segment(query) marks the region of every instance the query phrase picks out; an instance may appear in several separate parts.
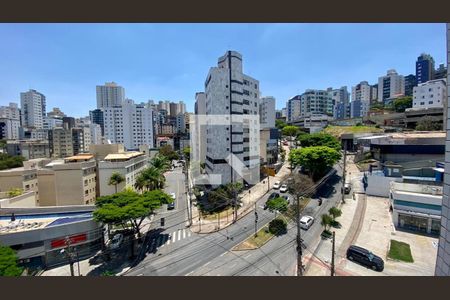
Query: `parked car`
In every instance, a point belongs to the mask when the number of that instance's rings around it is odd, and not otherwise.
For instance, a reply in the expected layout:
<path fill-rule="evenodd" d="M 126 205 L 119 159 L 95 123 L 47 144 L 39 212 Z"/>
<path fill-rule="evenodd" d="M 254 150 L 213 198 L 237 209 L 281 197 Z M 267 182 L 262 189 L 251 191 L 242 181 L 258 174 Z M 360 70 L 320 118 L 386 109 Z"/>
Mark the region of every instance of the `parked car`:
<path fill-rule="evenodd" d="M 364 266 L 380 272 L 384 270 L 384 262 L 382 258 L 374 254 L 370 251 L 364 248 L 355 245 L 351 245 L 348 249 L 346 255 L 349 260 L 356 262 Z"/>
<path fill-rule="evenodd" d="M 288 144 L 288 142 L 287 141 L 283 141 L 283 145 L 287 146 Z"/>
<path fill-rule="evenodd" d="M 288 188 L 289 187 L 285 184 L 283 184 L 280 188 L 280 192 L 284 193 L 287 192 Z"/>
<path fill-rule="evenodd" d="M 276 181 L 273 186 L 273 189 L 279 189 L 281 184 L 281 182 L 280 181 Z"/>
<path fill-rule="evenodd" d="M 344 192 L 345 194 L 349 194 L 351 190 L 351 184 L 349 183 L 345 183 L 344 186 Z"/>
<path fill-rule="evenodd" d="M 280 197 L 280 194 L 275 192 L 273 192 L 269 197 L 268 199 L 270 199 L 268 200 L 272 199 Z"/>
<path fill-rule="evenodd" d="M 170 196 L 174 199 L 173 200 L 170 204 L 169 202 L 167 209 L 170 210 L 174 209 L 175 207 L 176 194 L 172 192 L 171 194 L 170 192 Z"/>
<path fill-rule="evenodd" d="M 307 230 L 310 228 L 314 221 L 314 218 L 310 216 L 303 216 L 300 221 L 300 226 L 302 229 Z"/>
<path fill-rule="evenodd" d="M 120 233 L 117 234 L 116 233 L 110 241 L 109 245 L 110 249 L 114 250 L 119 248 L 122 243 L 124 238 L 122 234 Z"/>

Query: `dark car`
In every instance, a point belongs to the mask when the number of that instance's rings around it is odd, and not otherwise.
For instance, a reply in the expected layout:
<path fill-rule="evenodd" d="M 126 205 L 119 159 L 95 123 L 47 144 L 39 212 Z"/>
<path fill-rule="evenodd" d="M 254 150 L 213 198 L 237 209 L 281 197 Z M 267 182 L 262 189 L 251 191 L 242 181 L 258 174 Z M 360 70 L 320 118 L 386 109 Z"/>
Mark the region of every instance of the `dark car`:
<path fill-rule="evenodd" d="M 269 200 L 272 199 L 280 197 L 280 194 L 275 192 L 273 193 L 269 196 Z"/>
<path fill-rule="evenodd" d="M 356 262 L 364 266 L 380 272 L 383 271 L 384 267 L 384 262 L 382 258 L 374 254 L 368 250 L 358 246 L 352 245 L 348 248 L 346 256 L 350 260 Z"/>
<path fill-rule="evenodd" d="M 175 208 L 175 201 L 174 201 L 170 203 L 169 203 L 167 207 L 168 210 L 171 210 Z"/>

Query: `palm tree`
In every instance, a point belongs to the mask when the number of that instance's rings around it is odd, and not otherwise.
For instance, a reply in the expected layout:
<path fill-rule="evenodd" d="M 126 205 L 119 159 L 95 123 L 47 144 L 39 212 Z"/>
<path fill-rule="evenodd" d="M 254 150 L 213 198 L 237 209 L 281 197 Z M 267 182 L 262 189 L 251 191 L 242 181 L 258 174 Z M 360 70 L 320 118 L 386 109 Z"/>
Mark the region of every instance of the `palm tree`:
<path fill-rule="evenodd" d="M 108 185 L 114 185 L 115 187 L 115 193 L 117 193 L 117 186 L 121 183 L 125 181 L 125 177 L 121 174 L 117 172 L 113 172 L 110 177 L 109 180 Z"/>
<path fill-rule="evenodd" d="M 170 162 L 169 161 L 165 156 L 161 155 L 156 155 L 155 158 L 154 156 L 150 162 L 150 165 L 161 171 L 163 173 L 168 170 L 170 166 Z"/>
<path fill-rule="evenodd" d="M 164 187 L 165 179 L 163 172 L 159 169 L 153 166 L 152 166 L 145 169 L 140 173 L 136 179 L 135 187 L 141 190 L 145 189 L 148 190 L 162 189 Z"/>

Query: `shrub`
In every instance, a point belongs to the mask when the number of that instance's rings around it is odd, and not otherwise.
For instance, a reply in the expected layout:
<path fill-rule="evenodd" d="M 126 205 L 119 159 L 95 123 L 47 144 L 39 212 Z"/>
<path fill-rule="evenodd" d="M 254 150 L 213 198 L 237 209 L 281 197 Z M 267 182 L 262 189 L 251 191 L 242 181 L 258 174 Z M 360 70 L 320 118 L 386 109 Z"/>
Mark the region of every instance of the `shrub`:
<path fill-rule="evenodd" d="M 287 232 L 287 222 L 282 219 L 277 218 L 277 219 L 272 220 L 269 224 L 269 232 L 275 235 L 280 235 Z"/>

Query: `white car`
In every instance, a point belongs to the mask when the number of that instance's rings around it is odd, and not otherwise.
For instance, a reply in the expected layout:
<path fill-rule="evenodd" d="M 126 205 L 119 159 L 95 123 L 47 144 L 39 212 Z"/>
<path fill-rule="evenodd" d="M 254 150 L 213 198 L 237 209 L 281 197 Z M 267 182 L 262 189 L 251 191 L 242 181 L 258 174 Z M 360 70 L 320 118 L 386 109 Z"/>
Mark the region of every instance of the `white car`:
<path fill-rule="evenodd" d="M 170 196 L 175 200 L 176 200 L 176 195 L 173 191 L 171 194 L 170 192 Z"/>
<path fill-rule="evenodd" d="M 303 216 L 300 221 L 300 226 L 302 229 L 307 230 L 310 228 L 314 221 L 314 218 L 310 216 Z"/>
<path fill-rule="evenodd" d="M 285 193 L 283 192 L 287 192 L 288 188 L 286 184 L 283 184 L 280 188 L 280 192 Z"/>
<path fill-rule="evenodd" d="M 123 235 L 119 233 L 115 235 L 114 236 L 111 240 L 109 245 L 110 249 L 118 249 L 122 243 L 123 239 Z"/>
<path fill-rule="evenodd" d="M 273 189 L 279 189 L 281 184 L 281 182 L 280 181 L 276 181 L 273 186 Z"/>

